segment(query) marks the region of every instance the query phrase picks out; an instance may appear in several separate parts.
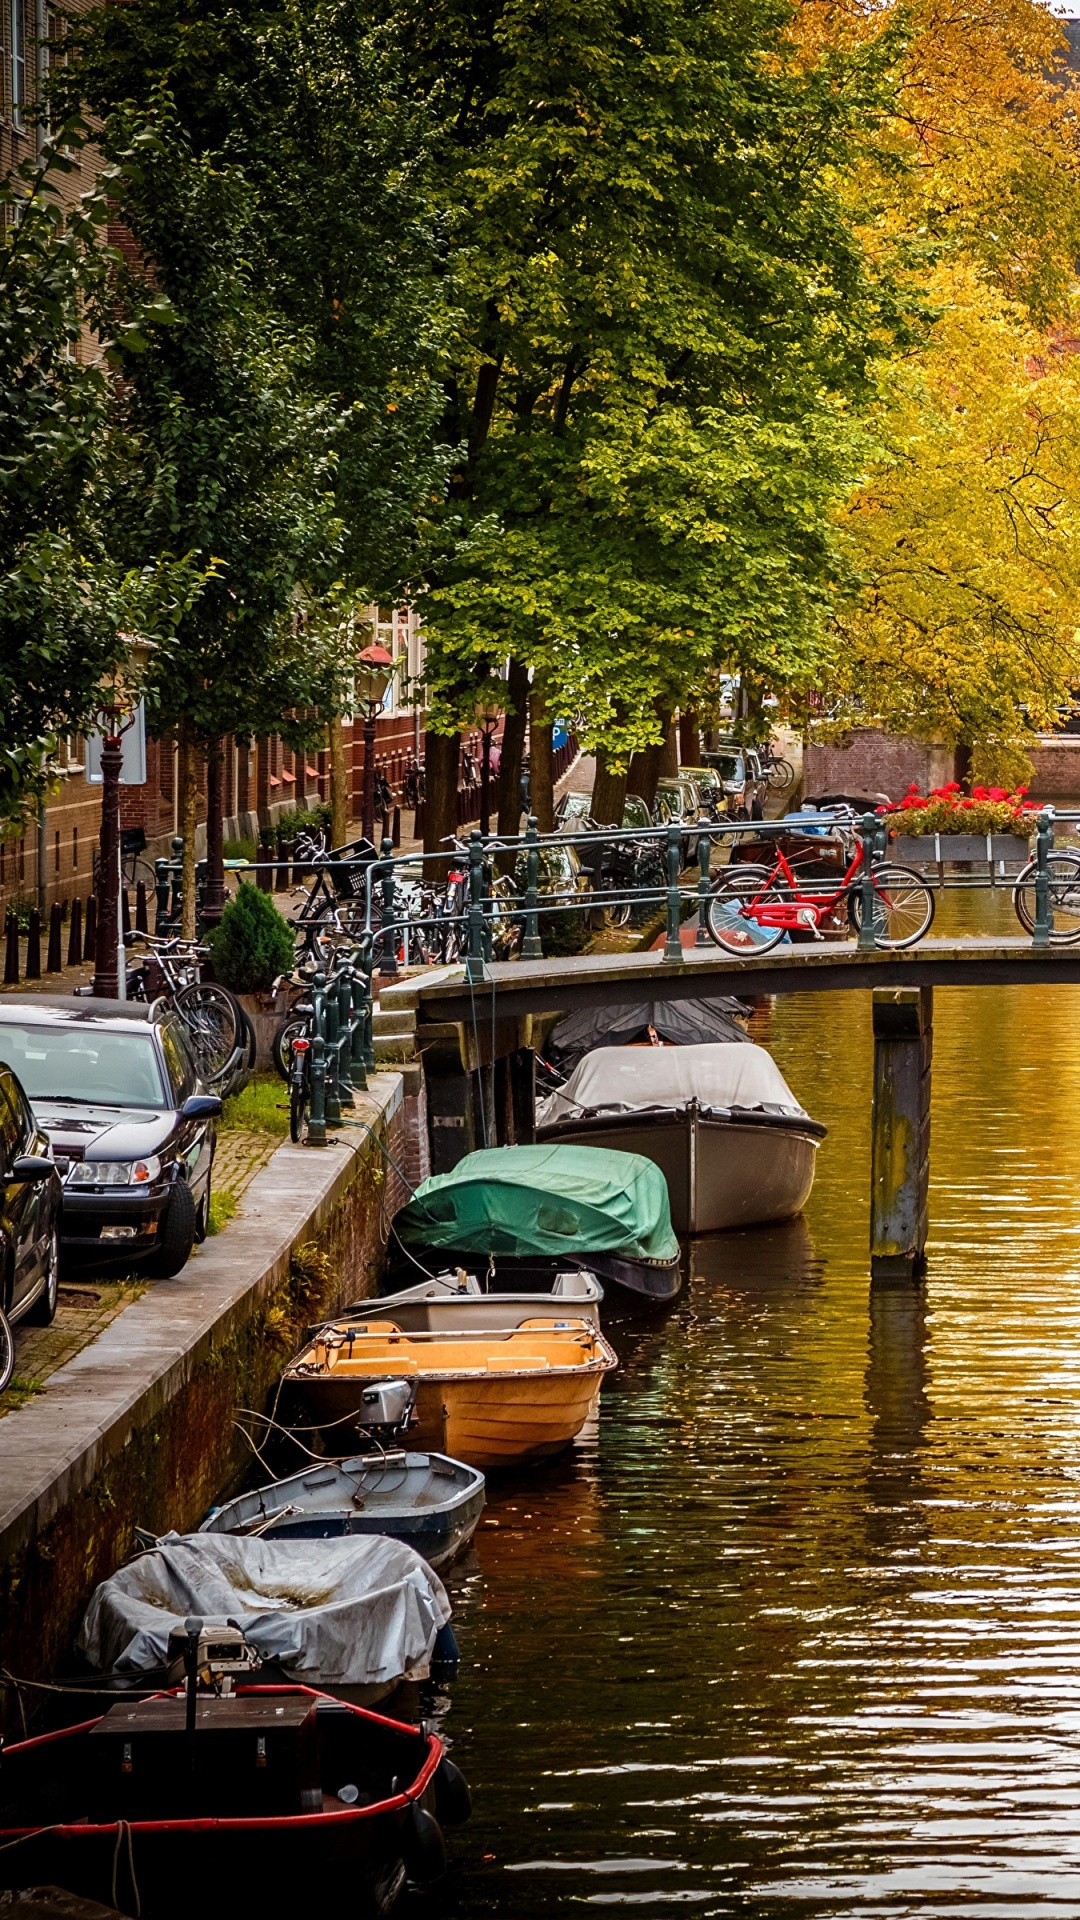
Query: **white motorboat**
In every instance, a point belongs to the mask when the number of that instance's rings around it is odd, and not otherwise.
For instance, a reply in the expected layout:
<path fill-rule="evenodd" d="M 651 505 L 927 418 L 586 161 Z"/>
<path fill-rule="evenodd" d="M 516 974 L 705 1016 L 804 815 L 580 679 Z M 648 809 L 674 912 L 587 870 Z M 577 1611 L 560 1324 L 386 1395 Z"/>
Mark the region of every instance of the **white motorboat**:
<path fill-rule="evenodd" d="M 537 1105 L 537 1141 L 595 1146 L 643 1155 L 659 1166 L 667 1181 L 673 1225 L 677 1233 L 693 1235 L 784 1220 L 800 1212 L 812 1189 L 817 1148 L 827 1129 L 803 1110 L 770 1055 L 762 1047 L 744 1042 L 673 1046 L 623 1046 L 595 1048 L 580 1061 L 565 1085 Z"/>

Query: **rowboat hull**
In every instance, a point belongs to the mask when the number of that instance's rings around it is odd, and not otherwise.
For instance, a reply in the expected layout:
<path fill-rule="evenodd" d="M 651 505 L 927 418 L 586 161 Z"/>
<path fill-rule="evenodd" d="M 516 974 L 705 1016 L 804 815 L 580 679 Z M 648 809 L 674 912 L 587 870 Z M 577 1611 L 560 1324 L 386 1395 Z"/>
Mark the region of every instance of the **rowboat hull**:
<path fill-rule="evenodd" d="M 802 1211 L 813 1186 L 817 1148 L 826 1129 L 805 1116 L 749 1113 L 718 1114 L 691 1102 L 684 1108 L 644 1109 L 636 1113 L 599 1113 L 562 1121 L 539 1131 L 538 1138 L 570 1144 L 602 1146 L 646 1156 L 660 1168 L 667 1182 L 673 1227 L 679 1235 L 696 1235 L 782 1221 Z"/>
<path fill-rule="evenodd" d="M 574 1441 L 594 1409 L 604 1373 L 617 1365 L 614 1353 L 603 1337 L 587 1328 L 572 1332 L 542 1327 L 499 1335 L 404 1336 L 390 1330 L 376 1340 L 362 1333 L 333 1347 L 315 1341 L 286 1371 L 284 1382 L 287 1414 L 299 1424 L 315 1425 L 328 1435 L 341 1432 L 352 1414 L 361 1416 L 364 1390 L 376 1381 L 403 1375 L 416 1380 L 415 1423 L 410 1429 L 410 1441 L 486 1470 L 520 1465 L 557 1454 Z M 371 1323 L 371 1334 L 382 1333 L 377 1323 Z"/>
<path fill-rule="evenodd" d="M 328 1462 L 242 1495 L 210 1511 L 199 1531 L 253 1533 L 267 1540 L 332 1539 L 367 1533 L 385 1534 L 404 1542 L 438 1570 L 448 1566 L 470 1542 L 482 1511 L 485 1497 L 483 1475 L 458 1460 L 411 1450 L 407 1453 L 359 1456 L 335 1464 Z"/>

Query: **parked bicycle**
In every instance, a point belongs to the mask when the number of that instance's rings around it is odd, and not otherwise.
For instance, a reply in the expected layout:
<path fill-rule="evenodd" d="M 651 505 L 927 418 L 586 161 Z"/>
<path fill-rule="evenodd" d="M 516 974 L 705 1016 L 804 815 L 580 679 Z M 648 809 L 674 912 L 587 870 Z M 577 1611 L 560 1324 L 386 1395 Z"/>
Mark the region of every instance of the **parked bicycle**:
<path fill-rule="evenodd" d="M 140 933 L 136 939 L 150 950 L 143 959 L 126 972 L 127 999 L 151 1003 L 164 999 L 171 1004 L 188 1029 L 202 1080 L 226 1098 L 254 1062 L 254 1032 L 238 1000 L 225 986 L 201 979 L 201 963 L 209 948 L 176 936 L 161 937 Z"/>
<path fill-rule="evenodd" d="M 728 867 L 711 892 L 706 914 L 707 931 L 719 947 L 735 956 L 760 955 L 773 949 L 789 934 L 803 932 L 820 938 L 822 924 L 840 925 L 845 920 L 858 933 L 864 914 L 863 884 L 864 850 L 851 818 L 836 821 L 832 832 L 849 853 L 846 868 L 835 881 L 817 876 L 800 878 L 779 846 L 772 866 L 746 863 Z M 916 871 L 881 859 L 872 863 L 873 921 L 876 945 L 894 949 L 909 948 L 925 936 L 935 916 L 935 894 Z"/>
<path fill-rule="evenodd" d="M 1080 941 L 1080 853 L 1068 848 L 1054 848 L 1048 854 L 1048 900 L 1054 923 L 1048 938 L 1053 945 L 1066 945 Z M 1014 909 L 1021 924 L 1029 934 L 1034 932 L 1036 908 L 1037 862 L 1033 857 L 1016 877 L 1013 896 Z"/>
<path fill-rule="evenodd" d="M 786 792 L 794 785 L 796 776 L 794 767 L 770 742 L 758 749 L 763 779 L 771 791 L 779 793 Z"/>

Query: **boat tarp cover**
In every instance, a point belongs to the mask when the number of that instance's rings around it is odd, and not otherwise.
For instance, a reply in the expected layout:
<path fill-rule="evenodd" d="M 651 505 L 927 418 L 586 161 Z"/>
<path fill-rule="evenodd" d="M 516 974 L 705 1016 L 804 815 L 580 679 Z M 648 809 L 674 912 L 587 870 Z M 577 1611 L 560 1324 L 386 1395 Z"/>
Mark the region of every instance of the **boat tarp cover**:
<path fill-rule="evenodd" d="M 439 1628 L 449 1620 L 451 1609 L 442 1583 L 429 1565 L 410 1547 L 380 1534 L 329 1540 L 274 1541 L 202 1532 L 191 1536 L 170 1534 L 96 1588 L 78 1635 L 77 1647 L 96 1669 L 136 1674 L 166 1666 L 169 1631 L 195 1615 L 213 1627 L 234 1619 L 264 1660 L 278 1662 L 297 1680 L 328 1685 L 363 1685 L 392 1681 L 429 1659 Z"/>
<path fill-rule="evenodd" d="M 451 1172 L 427 1179 L 393 1222 L 402 1241 L 425 1246 L 514 1257 L 531 1255 L 564 1257 L 603 1253 L 667 1262 L 678 1256 L 678 1244 L 671 1225 L 667 1186 L 659 1167 L 640 1155 L 572 1145 L 527 1145 L 480 1150 L 465 1156 Z"/>
<path fill-rule="evenodd" d="M 733 1015 L 740 1014 L 745 1018 L 747 1010 L 736 998 L 724 997 L 717 1000 L 692 999 L 683 1001 L 648 1000 L 610 1003 L 602 1007 L 587 1008 L 564 1017 L 551 1032 L 546 1051 L 564 1066 L 599 1046 L 623 1045 L 647 1039 L 650 1026 L 668 1044 L 683 1046 L 711 1042 L 748 1042 L 748 1037 Z"/>
<path fill-rule="evenodd" d="M 768 1051 L 752 1044 L 706 1044 L 682 1047 L 601 1047 L 581 1059 L 566 1083 L 538 1107 L 537 1119 L 541 1125 L 599 1110 L 684 1107 L 692 1098 L 711 1109 L 762 1109 L 799 1113 L 803 1112 Z"/>

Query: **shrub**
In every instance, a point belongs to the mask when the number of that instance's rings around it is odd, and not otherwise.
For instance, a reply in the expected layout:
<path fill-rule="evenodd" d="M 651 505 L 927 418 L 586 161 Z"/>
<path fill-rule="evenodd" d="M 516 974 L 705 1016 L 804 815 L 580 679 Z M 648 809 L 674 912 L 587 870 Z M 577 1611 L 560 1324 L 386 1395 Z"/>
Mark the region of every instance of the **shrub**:
<path fill-rule="evenodd" d="M 242 838 L 238 839 L 226 839 L 223 843 L 223 857 L 227 860 L 243 860 L 254 863 L 257 856 L 257 845 L 253 839 Z"/>
<path fill-rule="evenodd" d="M 252 883 L 242 883 L 236 894 L 226 907 L 219 926 L 210 933 L 209 942 L 215 975 L 222 984 L 237 992 L 253 992 L 269 990 L 278 975 L 291 969 L 295 955 L 293 931 L 268 896 Z"/>

